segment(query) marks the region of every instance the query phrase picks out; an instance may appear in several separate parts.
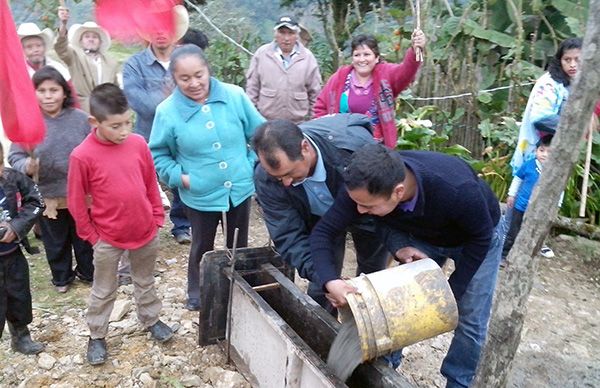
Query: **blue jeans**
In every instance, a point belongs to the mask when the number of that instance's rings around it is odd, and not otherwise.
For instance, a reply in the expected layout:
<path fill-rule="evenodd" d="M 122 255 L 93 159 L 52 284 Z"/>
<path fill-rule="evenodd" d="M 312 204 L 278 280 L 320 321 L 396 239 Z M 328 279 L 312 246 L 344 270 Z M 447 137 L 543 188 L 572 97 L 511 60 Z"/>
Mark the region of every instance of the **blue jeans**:
<path fill-rule="evenodd" d="M 475 375 L 482 347 L 485 341 L 499 266 L 503 240 L 502 231 L 502 221 L 500 221 L 494 230 L 490 247 L 483 262 L 469 284 L 463 296 L 457 301 L 459 313 L 459 322 L 449 349 L 441 367 L 441 372 L 447 379 L 447 388 L 468 387 Z M 406 246 L 412 246 L 426 253 L 441 266 L 449 256 L 455 261 L 455 265 L 459 267 L 462 256 L 462 247 L 447 248 L 432 245 L 406 234 Z"/>
<path fill-rule="evenodd" d="M 185 207 L 181 200 L 179 195 L 178 188 L 170 188 L 173 196 L 171 203 L 171 207 L 169 215 L 171 221 L 173 225 L 171 232 L 173 236 L 176 236 L 183 233 L 190 233 L 190 223 L 185 213 Z"/>

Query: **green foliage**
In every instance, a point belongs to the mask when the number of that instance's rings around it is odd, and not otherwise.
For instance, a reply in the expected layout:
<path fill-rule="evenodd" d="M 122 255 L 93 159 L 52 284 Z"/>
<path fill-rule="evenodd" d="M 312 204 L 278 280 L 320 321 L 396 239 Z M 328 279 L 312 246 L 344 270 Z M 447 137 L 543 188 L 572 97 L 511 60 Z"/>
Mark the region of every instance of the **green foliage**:
<path fill-rule="evenodd" d="M 213 75 L 221 81 L 238 85 L 243 87 L 245 84 L 245 72 L 249 65 L 250 57 L 236 48 L 232 48 L 228 42 L 220 40 L 216 41 L 212 41 L 210 47 L 206 52 L 211 68 Z M 247 39 L 240 42 L 243 46 L 248 47 L 248 41 Z"/>
<path fill-rule="evenodd" d="M 433 105 L 424 106 L 404 115 L 397 123 L 399 130 L 399 137 L 397 145 L 397 149 L 408 150 L 427 150 L 445 153 L 455 155 L 467 160 L 471 160 L 470 151 L 458 144 L 450 145 L 449 140 L 448 132 L 452 130 L 453 124 L 460 119 L 461 112 L 459 112 L 452 116 Z M 447 124 L 438 131 L 431 128 L 433 120 L 443 121 Z"/>

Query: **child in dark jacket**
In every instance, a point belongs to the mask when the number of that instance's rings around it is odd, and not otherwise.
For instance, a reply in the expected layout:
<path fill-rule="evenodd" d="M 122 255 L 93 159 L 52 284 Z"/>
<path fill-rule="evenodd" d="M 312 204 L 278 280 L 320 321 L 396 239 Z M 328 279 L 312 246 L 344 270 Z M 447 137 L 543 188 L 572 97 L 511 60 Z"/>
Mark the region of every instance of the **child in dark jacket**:
<path fill-rule="evenodd" d="M 44 208 L 43 200 L 35 183 L 25 175 L 10 168 L 5 168 L 2 162 L 3 158 L 3 151 L 0 145 L 0 339 L 4 329 L 5 321 L 7 321 L 11 337 L 11 346 L 13 350 L 26 354 L 36 354 L 42 351 L 44 347 L 41 343 L 32 341 L 27 325 L 32 322 L 32 302 L 29 279 L 29 271 L 27 262 L 20 248 L 19 244 L 25 237 Z"/>

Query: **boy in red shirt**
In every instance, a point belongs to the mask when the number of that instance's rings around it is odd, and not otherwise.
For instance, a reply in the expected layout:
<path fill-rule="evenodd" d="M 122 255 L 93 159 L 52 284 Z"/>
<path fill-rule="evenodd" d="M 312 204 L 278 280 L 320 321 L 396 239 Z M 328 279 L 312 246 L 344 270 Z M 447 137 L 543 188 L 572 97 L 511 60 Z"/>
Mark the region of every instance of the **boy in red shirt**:
<path fill-rule="evenodd" d="M 173 333 L 171 328 L 158 319 L 162 304 L 156 293 L 153 274 L 159 245 L 157 229 L 163 225 L 164 213 L 159 193 L 153 161 L 148 147 L 143 137 L 131 133 L 132 126 L 131 113 L 125 96 L 118 86 L 108 83 L 97 86 L 92 92 L 90 98 L 90 122 L 93 128 L 90 134 L 71 154 L 69 163 L 68 184 L 68 208 L 75 220 L 78 236 L 94 245 L 94 278 L 86 318 L 90 331 L 87 353 L 87 361 L 92 365 L 103 364 L 107 360 L 106 338 L 110 314 L 113 308 L 118 286 L 117 271 L 120 256 L 127 249 L 129 255 L 138 319 L 159 343 L 170 339 Z"/>

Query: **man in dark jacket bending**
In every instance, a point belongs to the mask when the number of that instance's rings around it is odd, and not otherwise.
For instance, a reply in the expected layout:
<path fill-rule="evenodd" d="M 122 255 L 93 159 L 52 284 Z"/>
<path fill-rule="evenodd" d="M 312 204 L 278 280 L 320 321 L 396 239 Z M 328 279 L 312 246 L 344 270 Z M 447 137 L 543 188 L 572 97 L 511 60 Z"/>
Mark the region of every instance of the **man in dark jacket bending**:
<path fill-rule="evenodd" d="M 363 214 L 373 215 L 384 244 L 397 260 L 404 263 L 429 257 L 441 265 L 450 257 L 454 259 L 456 269 L 450 277 L 449 282 L 458 304 L 459 320 L 452 342 L 442 365 L 441 372 L 447 379 L 447 387 L 467 387 L 474 377 L 481 350 L 485 340 L 502 247 L 497 227 L 500 215 L 498 200 L 487 184 L 463 161 L 456 157 L 427 151 L 391 151 L 380 145 L 367 145 L 354 153 L 343 176 L 347 188 L 337 196 L 334 203 L 313 230 L 310 240 L 312 259 L 322 287 L 328 291 L 328 297 L 336 308 L 347 303 L 345 294 L 357 291 L 336 274 L 334 254 L 329 245 L 346 227 Z"/>
<path fill-rule="evenodd" d="M 298 126 L 288 120 L 271 120 L 258 127 L 253 138 L 253 145 L 261 162 L 255 167 L 255 183 L 258 200 L 263 210 L 267 228 L 277 250 L 285 260 L 297 269 L 300 276 L 310 281 L 308 294 L 323 307 L 333 311 L 326 299 L 314 269 L 309 248 L 309 235 L 314 226 L 331 205 L 344 184 L 341 174 L 351 153 L 366 144 L 374 142 L 367 116 L 354 114 L 340 114 L 309 121 Z M 362 217 L 347 228 L 353 237 L 358 263 L 357 273 L 370 273 L 384 268 L 388 254 L 374 233 L 374 225 L 370 218 Z M 332 240 L 335 276 L 340 276 L 344 256 L 345 233 Z"/>

